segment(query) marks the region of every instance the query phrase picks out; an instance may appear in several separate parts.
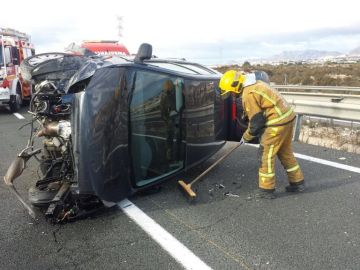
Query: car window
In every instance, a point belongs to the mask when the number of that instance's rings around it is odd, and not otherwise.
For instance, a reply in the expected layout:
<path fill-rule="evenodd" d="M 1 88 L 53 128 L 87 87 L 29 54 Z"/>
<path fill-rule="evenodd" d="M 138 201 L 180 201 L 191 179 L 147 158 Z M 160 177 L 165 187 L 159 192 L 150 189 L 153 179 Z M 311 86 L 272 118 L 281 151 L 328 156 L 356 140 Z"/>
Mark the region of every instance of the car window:
<path fill-rule="evenodd" d="M 12 63 L 12 61 L 10 47 L 5 47 L 5 61 L 6 65 L 10 65 L 8 64 Z"/>
<path fill-rule="evenodd" d="M 4 65 L 4 64 L 3 61 L 4 63 L 3 56 L 3 51 L 0 45 L 0 66 Z"/>
<path fill-rule="evenodd" d="M 184 83 L 182 79 L 174 76 L 170 76 L 148 71 L 137 71 L 130 104 L 130 137 L 131 135 L 130 144 L 135 185 L 142 186 L 160 180 L 183 168 L 184 162 L 185 145 L 182 133 L 182 118 L 184 99 Z"/>

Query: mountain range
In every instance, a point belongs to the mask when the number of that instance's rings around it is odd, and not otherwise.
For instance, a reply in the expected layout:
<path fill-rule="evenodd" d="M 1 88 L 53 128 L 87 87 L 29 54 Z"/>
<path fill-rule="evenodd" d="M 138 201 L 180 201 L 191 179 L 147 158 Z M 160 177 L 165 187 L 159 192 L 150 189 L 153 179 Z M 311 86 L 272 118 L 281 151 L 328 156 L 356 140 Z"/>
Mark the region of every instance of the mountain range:
<path fill-rule="evenodd" d="M 360 46 L 344 54 L 336 51 L 332 51 L 312 50 L 307 50 L 287 51 L 283 51 L 282 53 L 275 55 L 271 56 L 268 60 L 275 61 L 290 61 L 288 60 L 294 61 L 307 60 L 314 59 L 329 58 L 341 56 L 360 56 Z"/>
<path fill-rule="evenodd" d="M 349 55 L 354 56 L 354 55 L 359 56 L 360 56 L 360 46 L 354 49 L 349 52 Z"/>

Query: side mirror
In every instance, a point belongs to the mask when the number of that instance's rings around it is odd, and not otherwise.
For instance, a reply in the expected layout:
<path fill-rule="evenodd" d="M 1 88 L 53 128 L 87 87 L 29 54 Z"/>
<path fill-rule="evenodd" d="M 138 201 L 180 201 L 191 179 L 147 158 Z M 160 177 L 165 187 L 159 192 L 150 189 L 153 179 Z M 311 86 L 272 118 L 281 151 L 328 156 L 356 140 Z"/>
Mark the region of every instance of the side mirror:
<path fill-rule="evenodd" d="M 147 59 L 151 59 L 152 55 L 152 45 L 151 45 L 147 43 L 142 43 L 144 44 L 141 44 L 138 50 L 138 52 L 134 60 L 137 63 L 142 63 Z"/>

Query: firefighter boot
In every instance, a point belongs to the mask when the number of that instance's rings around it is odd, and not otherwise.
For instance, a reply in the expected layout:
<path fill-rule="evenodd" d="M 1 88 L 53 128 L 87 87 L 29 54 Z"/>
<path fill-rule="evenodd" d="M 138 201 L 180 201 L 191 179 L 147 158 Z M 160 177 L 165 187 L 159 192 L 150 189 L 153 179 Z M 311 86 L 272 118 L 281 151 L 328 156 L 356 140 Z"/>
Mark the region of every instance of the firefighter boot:
<path fill-rule="evenodd" d="M 304 181 L 300 181 L 302 182 L 292 183 L 291 183 L 287 186 L 285 188 L 287 192 L 303 192 L 305 190 L 305 186 Z"/>
<path fill-rule="evenodd" d="M 275 199 L 276 197 L 274 191 L 276 190 L 269 190 L 258 188 L 260 189 L 256 190 L 255 194 L 255 198 L 260 199 Z"/>

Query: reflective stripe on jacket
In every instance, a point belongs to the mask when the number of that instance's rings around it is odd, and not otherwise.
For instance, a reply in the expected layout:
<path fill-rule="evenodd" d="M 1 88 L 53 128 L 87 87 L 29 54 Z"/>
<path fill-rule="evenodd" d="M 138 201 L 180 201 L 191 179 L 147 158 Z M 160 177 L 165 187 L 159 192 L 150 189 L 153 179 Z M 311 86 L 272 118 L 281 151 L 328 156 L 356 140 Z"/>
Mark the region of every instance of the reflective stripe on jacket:
<path fill-rule="evenodd" d="M 245 112 L 249 120 L 249 125 L 244 134 L 244 140 L 251 141 L 255 137 L 259 135 L 264 127 L 283 125 L 291 121 L 296 117 L 292 107 L 289 105 L 277 90 L 272 88 L 267 84 L 261 81 L 256 81 L 256 83 L 244 87 L 242 95 L 242 104 Z"/>

